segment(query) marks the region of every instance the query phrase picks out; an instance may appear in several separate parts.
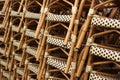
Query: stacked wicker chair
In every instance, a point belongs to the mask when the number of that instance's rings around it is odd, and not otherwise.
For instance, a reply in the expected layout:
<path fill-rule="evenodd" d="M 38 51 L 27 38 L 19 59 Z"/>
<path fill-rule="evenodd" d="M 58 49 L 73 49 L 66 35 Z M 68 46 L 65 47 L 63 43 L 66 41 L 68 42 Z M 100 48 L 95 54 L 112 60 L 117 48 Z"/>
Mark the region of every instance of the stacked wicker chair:
<path fill-rule="evenodd" d="M 0 0 L 0 80 L 120 80 L 120 23 L 120 1 L 118 0 Z"/>
<path fill-rule="evenodd" d="M 77 76 L 80 76 L 83 70 L 83 69 L 85 62 L 86 58 L 87 60 L 87 55 L 89 55 L 88 60 L 88 62 L 85 71 L 81 77 L 82 79 L 87 80 L 90 72 L 90 74 L 90 80 L 99 80 L 104 79 L 108 80 L 111 79 L 115 80 L 120 79 L 117 75 L 119 71 L 120 67 L 119 61 L 120 63 L 119 57 L 120 59 L 119 53 L 119 49 L 118 44 L 119 46 L 118 38 L 116 38 L 118 40 L 111 41 L 113 37 L 112 37 L 113 35 L 115 39 L 115 34 L 116 35 L 119 36 L 119 20 L 117 20 L 119 15 L 119 9 L 116 4 L 114 4 L 114 0 L 112 1 L 108 0 L 98 4 L 99 5 L 94 5 L 96 4 L 95 0 L 93 0 L 93 2 L 89 11 L 88 16 L 86 21 L 86 25 L 83 25 L 84 29 L 86 27 L 89 27 L 89 23 L 90 25 L 90 26 L 88 37 L 85 48 L 84 49 L 83 56 L 81 60 L 82 60 L 79 64 L 77 72 Z M 101 15 L 98 13 L 94 11 L 100 11 L 100 9 L 102 5 L 102 9 L 108 11 L 106 12 L 102 11 Z M 81 45 L 81 43 L 80 38 L 76 47 L 80 47 Z M 115 5 L 117 6 L 114 8 L 104 8 L 108 6 L 110 7 L 114 5 Z M 114 65 L 113 68 L 113 70 L 110 66 L 110 64 Z M 116 71 L 117 70 L 115 73 L 114 67 L 116 67 Z M 83 37 L 83 35 L 82 35 L 78 38 Z M 100 66 L 100 67 L 96 69 L 96 67 Z M 94 71 L 94 70 L 98 70 L 99 71 Z M 88 21 L 92 20 L 91 21 L 91 22 Z M 86 28 L 87 31 L 88 28 Z M 91 75 L 95 75 L 93 76 L 91 76 Z M 112 19 L 115 18 L 117 19 Z M 96 78 L 94 77 L 97 76 Z M 82 32 L 80 33 L 82 34 Z M 99 15 L 96 15 L 97 14 Z M 109 73 L 111 74 L 108 74 Z M 115 75 L 117 76 L 114 76 Z"/>

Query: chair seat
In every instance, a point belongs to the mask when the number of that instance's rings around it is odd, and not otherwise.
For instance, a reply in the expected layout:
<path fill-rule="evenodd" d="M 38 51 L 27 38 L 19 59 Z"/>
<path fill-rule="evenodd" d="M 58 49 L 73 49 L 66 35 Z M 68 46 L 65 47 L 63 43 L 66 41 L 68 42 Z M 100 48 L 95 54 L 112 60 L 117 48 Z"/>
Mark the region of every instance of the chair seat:
<path fill-rule="evenodd" d="M 19 45 L 19 41 L 15 40 L 13 40 L 13 45 L 17 47 Z"/>
<path fill-rule="evenodd" d="M 35 56 L 36 54 L 36 49 L 32 47 L 28 46 L 27 47 L 26 52 L 30 54 L 31 55 Z"/>
<path fill-rule="evenodd" d="M 120 78 L 118 78 L 111 76 L 106 75 L 98 73 L 97 73 L 93 71 L 93 72 L 90 73 L 89 80 L 120 80 Z"/>
<path fill-rule="evenodd" d="M 70 43 L 69 41 L 67 45 L 62 44 L 64 43 L 64 40 L 59 38 L 56 38 L 51 36 L 47 36 L 47 43 L 51 44 L 65 48 L 70 49 L 71 45 L 71 41 Z"/>
<path fill-rule="evenodd" d="M 95 46 L 91 46 L 90 49 L 90 54 L 91 54 L 101 57 L 112 60 L 119 62 L 120 62 L 120 51 L 117 51 L 104 48 Z"/>
<path fill-rule="evenodd" d="M 36 74 L 38 73 L 38 65 L 31 63 L 28 64 L 28 69 Z"/>
<path fill-rule="evenodd" d="M 47 60 L 47 64 L 48 64 L 60 70 L 65 71 L 66 65 L 66 61 L 64 61 L 59 59 L 48 57 Z M 72 67 L 72 66 L 71 64 L 68 72 L 70 75 Z"/>
<path fill-rule="evenodd" d="M 46 19 L 46 20 L 56 22 L 68 22 L 66 23 L 70 22 L 72 15 L 60 15 L 49 13 L 48 12 Z M 35 13 L 27 11 L 26 12 L 25 18 L 38 19 L 39 19 L 40 15 L 39 13 Z M 17 12 L 12 10 L 10 16 L 19 17 L 20 17 L 24 14 L 23 13 L 22 11 L 18 16 Z M 86 20 L 84 18 L 80 18 L 80 22 L 81 20 L 82 22 Z M 2 14 L 0 11 L 0 15 L 3 15 L 5 14 Z"/>
<path fill-rule="evenodd" d="M 24 71 L 24 69 L 22 68 L 17 67 L 16 72 L 21 75 L 23 75 Z"/>
<path fill-rule="evenodd" d="M 120 20 L 108 18 L 103 18 L 97 17 L 93 17 L 91 23 L 91 25 L 102 26 L 102 27 L 111 28 L 115 28 L 120 29 Z"/>
<path fill-rule="evenodd" d="M 21 61 L 22 59 L 21 54 L 15 54 L 15 55 L 14 59 L 18 61 Z"/>
<path fill-rule="evenodd" d="M 7 65 L 7 61 L 3 59 L 1 59 L 0 62 L 1 65 L 6 66 Z"/>

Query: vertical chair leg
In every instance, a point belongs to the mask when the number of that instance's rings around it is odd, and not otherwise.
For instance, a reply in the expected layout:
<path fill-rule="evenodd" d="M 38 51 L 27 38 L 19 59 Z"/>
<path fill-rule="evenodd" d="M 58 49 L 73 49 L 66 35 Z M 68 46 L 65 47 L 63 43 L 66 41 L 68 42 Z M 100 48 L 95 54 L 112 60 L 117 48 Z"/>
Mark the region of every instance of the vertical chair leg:
<path fill-rule="evenodd" d="M 17 32 L 20 32 L 23 22 L 25 15 L 25 13 L 23 13 L 22 17 L 19 24 Z"/>
<path fill-rule="evenodd" d="M 80 63 L 78 68 L 76 76 L 77 75 L 79 77 L 81 75 L 85 62 L 86 59 L 88 54 L 89 48 L 91 46 L 87 45 L 86 45 L 84 49 L 84 52 Z M 89 36 L 90 38 L 93 31 L 93 28 L 94 27 L 90 28 Z"/>
<path fill-rule="evenodd" d="M 89 74 L 90 71 L 87 71 L 87 69 L 86 70 L 84 75 L 84 80 L 88 80 Z M 90 54 L 88 60 L 87 66 L 90 66 L 93 67 L 91 66 L 91 61 L 92 61 L 92 55 Z M 86 67 L 86 68 L 88 68 Z"/>
<path fill-rule="evenodd" d="M 10 0 L 5 0 L 5 2 L 1 12 L 4 13 L 5 13 L 6 10 L 9 4 Z"/>
<path fill-rule="evenodd" d="M 20 6 L 18 10 L 18 13 L 19 15 L 24 2 L 24 0 L 21 0 Z"/>
<path fill-rule="evenodd" d="M 68 41 L 70 37 L 71 32 L 73 28 L 74 22 L 76 15 L 77 11 L 75 12 L 74 13 L 73 11 L 72 16 L 68 29 L 66 36 L 65 35 L 64 45 L 67 45 Z M 74 4 L 75 5 L 73 6 L 77 8 L 79 3 L 79 0 L 75 0 Z"/>
<path fill-rule="evenodd" d="M 2 27 L 4 27 L 5 28 L 8 22 L 10 14 L 11 14 L 11 10 L 9 10 L 8 13 L 7 13 L 5 18 L 4 19 L 3 24 L 2 22 Z"/>
<path fill-rule="evenodd" d="M 36 54 L 36 57 L 38 61 L 41 55 L 45 44 L 46 38 L 47 37 L 42 34 L 41 36 L 41 40 L 39 42 L 40 46 L 39 44 Z M 48 21 L 46 24 L 45 31 L 48 26 Z"/>
<path fill-rule="evenodd" d="M 22 80 L 26 80 L 27 78 L 26 79 L 27 75 L 27 70 L 28 64 L 25 64 L 24 73 L 22 77 Z"/>
<path fill-rule="evenodd" d="M 18 66 L 22 66 L 25 59 L 26 52 L 26 48 L 24 48 L 23 51 L 22 56 L 22 60 L 20 61 L 20 65 Z"/>
<path fill-rule="evenodd" d="M 42 65 L 40 71 L 38 75 L 38 80 L 41 80 L 43 73 L 46 63 L 47 57 L 45 53 Z M 46 51 L 47 52 L 48 50 L 48 46 L 47 44 Z M 48 55 L 49 54 L 47 54 L 47 55 Z"/>
<path fill-rule="evenodd" d="M 45 20 L 46 14 L 46 13 L 41 12 L 41 16 L 38 23 L 37 29 L 36 29 L 34 37 L 37 38 L 38 38 L 39 33 L 42 27 Z M 48 6 L 48 4 L 49 0 L 43 0 L 43 4 L 41 10 L 43 8 Z M 45 9 L 43 9 L 43 10 L 44 10 Z"/>
<path fill-rule="evenodd" d="M 25 30 L 24 32 L 23 30 L 22 35 L 19 42 L 18 47 L 17 49 L 23 48 L 22 47 L 24 40 L 25 34 Z"/>
<path fill-rule="evenodd" d="M 74 80 L 75 78 L 76 66 L 78 53 L 79 52 L 75 51 L 73 56 L 72 69 L 70 80 Z"/>
<path fill-rule="evenodd" d="M 11 26 L 9 26 L 8 29 L 5 40 L 3 41 L 6 43 L 8 43 L 8 41 L 10 34 L 11 30 Z"/>

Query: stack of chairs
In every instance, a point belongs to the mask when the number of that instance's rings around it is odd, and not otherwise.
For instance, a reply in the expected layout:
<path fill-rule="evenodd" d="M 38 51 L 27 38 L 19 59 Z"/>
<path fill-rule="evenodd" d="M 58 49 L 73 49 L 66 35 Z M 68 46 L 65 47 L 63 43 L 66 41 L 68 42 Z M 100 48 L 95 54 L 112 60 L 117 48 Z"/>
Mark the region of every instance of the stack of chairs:
<path fill-rule="evenodd" d="M 119 47 L 120 43 L 120 20 L 119 22 L 120 16 L 120 0 L 0 0 L 0 78 L 3 80 L 120 80 L 120 51 Z"/>

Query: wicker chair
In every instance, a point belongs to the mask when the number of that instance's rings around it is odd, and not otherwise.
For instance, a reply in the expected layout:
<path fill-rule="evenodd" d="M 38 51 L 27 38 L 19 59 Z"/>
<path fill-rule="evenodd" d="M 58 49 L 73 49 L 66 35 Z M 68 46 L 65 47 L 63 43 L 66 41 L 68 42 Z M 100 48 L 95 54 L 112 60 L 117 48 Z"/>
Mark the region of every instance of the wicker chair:
<path fill-rule="evenodd" d="M 37 76 L 39 65 L 38 66 L 39 62 L 36 63 L 36 59 L 32 56 L 31 57 L 28 53 L 27 56 L 25 63 L 24 73 L 24 77 L 22 77 L 26 80 L 27 79 L 31 79 L 29 78 L 33 79 L 37 79 Z"/>
<path fill-rule="evenodd" d="M 79 34 L 78 41 L 76 47 L 76 48 L 80 48 L 80 47 L 82 44 L 84 37 L 85 39 L 85 35 L 87 32 L 85 31 L 87 31 L 89 27 L 90 22 L 91 20 L 91 25 L 90 26 L 101 26 L 104 27 L 111 28 L 112 23 L 111 25 L 112 22 L 113 24 L 115 19 L 111 19 L 106 17 L 107 18 L 103 17 L 103 16 L 107 15 L 106 14 L 102 16 L 100 16 L 100 20 L 102 20 L 104 21 L 101 21 L 100 23 L 98 21 L 98 23 L 99 25 L 96 24 L 96 22 L 93 22 L 94 18 L 98 16 L 94 16 L 95 12 L 93 12 L 100 9 L 98 8 L 102 8 L 100 7 L 108 4 L 112 2 L 114 2 L 114 0 L 112 1 L 108 0 L 97 5 L 93 6 L 95 2 L 94 1 L 94 0 L 92 2 L 92 3 L 90 11 L 90 13 L 88 13 L 88 16 L 86 21 L 84 25 L 82 26 L 80 36 Z M 79 65 L 79 67 L 77 71 L 77 76 L 81 76 L 80 75 L 83 70 L 83 66 L 84 66 L 87 55 L 88 47 L 83 49 L 86 51 L 84 51 L 83 56 Z M 88 36 L 88 38 L 92 36 L 90 35 L 92 35 L 94 27 L 93 28 L 91 27 L 90 28 L 89 32 L 90 30 L 89 34 L 90 33 Z M 112 15 L 110 15 L 107 16 L 110 17 L 108 16 L 113 17 L 117 14 L 113 14 L 112 13 L 112 12 L 113 10 L 115 9 L 112 10 L 111 9 L 111 13 L 109 12 L 111 14 L 112 14 Z M 114 23 L 113 26 L 114 27 L 115 27 Z M 102 22 L 103 22 L 102 25 L 101 22 Z M 106 19 L 104 20 L 102 19 Z M 97 15 L 97 12 L 96 13 Z M 105 25 L 104 23 L 105 22 Z M 119 22 L 118 23 L 119 25 Z"/>

